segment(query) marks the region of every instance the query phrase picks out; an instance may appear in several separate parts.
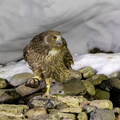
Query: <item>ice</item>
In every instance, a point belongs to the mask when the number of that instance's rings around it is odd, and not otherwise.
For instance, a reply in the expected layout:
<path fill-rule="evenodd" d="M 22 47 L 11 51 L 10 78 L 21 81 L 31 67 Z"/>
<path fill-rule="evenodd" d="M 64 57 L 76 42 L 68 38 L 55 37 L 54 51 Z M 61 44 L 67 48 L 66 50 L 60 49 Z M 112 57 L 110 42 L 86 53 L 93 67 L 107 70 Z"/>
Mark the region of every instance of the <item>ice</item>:
<path fill-rule="evenodd" d="M 120 33 L 119 35 L 120 27 L 120 0 L 0 0 L 0 63 L 7 63 L 11 61 L 15 61 L 22 58 L 22 51 L 25 46 L 35 35 L 47 30 L 52 29 L 58 30 L 62 32 L 64 38 L 67 40 L 70 51 L 74 54 L 76 53 L 80 55 L 85 54 L 89 51 L 87 50 L 97 47 L 103 50 L 107 51 L 120 52 Z"/>

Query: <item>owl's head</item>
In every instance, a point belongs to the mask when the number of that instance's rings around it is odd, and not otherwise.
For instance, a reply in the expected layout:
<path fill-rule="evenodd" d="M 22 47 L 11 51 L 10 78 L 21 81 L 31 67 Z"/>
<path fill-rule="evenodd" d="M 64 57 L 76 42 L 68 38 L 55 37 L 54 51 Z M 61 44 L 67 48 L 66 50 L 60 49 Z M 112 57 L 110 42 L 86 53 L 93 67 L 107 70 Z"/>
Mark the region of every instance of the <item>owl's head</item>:
<path fill-rule="evenodd" d="M 62 47 L 63 43 L 61 33 L 57 31 L 53 30 L 48 30 L 50 31 L 46 31 L 45 35 L 46 34 L 44 37 L 44 40 L 45 44 L 51 46 L 52 48 L 55 47 L 53 48 L 58 48 Z"/>

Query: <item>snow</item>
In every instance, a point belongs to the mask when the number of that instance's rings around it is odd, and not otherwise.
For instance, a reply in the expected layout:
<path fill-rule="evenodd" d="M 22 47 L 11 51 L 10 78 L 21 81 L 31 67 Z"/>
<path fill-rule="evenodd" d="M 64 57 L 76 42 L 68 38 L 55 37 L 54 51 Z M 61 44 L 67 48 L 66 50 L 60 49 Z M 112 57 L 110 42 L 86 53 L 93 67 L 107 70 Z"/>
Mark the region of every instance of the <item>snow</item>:
<path fill-rule="evenodd" d="M 72 65 L 72 68 L 76 70 L 80 69 L 84 67 L 90 66 L 96 70 L 94 71 L 98 74 L 102 74 L 109 75 L 114 72 L 119 71 L 120 71 L 120 53 L 108 54 L 102 53 L 98 53 L 100 54 L 87 54 L 78 56 L 74 56 L 74 65 Z M 4 78 L 8 80 L 9 82 L 11 78 L 11 77 L 16 74 L 19 73 L 28 72 L 32 73 L 32 72 L 29 68 L 28 64 L 23 60 L 20 61 L 16 63 L 14 62 L 7 64 L 7 66 L 0 66 L 0 78 Z"/>
<path fill-rule="evenodd" d="M 11 61 L 15 61 L 22 58 L 22 51 L 25 46 L 35 35 L 47 30 L 52 29 L 58 30 L 62 32 L 63 36 L 67 41 L 71 52 L 74 54 L 76 53 L 81 55 L 86 54 L 88 50 L 97 47 L 103 50 L 107 51 L 120 52 L 120 33 L 119 35 L 120 27 L 120 0 L 0 0 L 0 63 L 7 63 Z"/>

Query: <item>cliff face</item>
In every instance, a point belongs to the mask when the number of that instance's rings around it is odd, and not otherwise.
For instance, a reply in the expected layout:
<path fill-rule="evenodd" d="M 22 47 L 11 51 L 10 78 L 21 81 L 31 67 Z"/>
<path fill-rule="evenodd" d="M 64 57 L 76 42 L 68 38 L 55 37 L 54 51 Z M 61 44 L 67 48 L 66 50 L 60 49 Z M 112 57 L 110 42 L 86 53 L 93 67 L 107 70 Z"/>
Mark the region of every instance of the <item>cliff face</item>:
<path fill-rule="evenodd" d="M 43 0 L 45 1 L 39 0 L 22 0 L 18 1 L 14 0 L 8 1 L 10 0 L 0 0 L 0 56 L 0 63 L 7 63 L 11 61 L 16 61 L 22 57 L 22 50 L 27 43 L 37 34 L 49 29 L 55 29 L 61 31 L 63 35 L 67 41 L 70 49 L 73 54 L 77 53 L 82 54 L 87 53 L 88 50 L 96 47 L 102 50 L 107 51 L 119 52 L 120 42 L 119 44 L 120 33 L 119 35 L 120 27 L 120 18 L 119 14 L 120 14 L 119 8 L 120 4 L 119 0 L 110 0 L 112 1 L 106 0 L 102 1 L 92 0 L 85 0 L 87 1 L 79 0 L 65 0 L 67 1 L 61 0 Z"/>

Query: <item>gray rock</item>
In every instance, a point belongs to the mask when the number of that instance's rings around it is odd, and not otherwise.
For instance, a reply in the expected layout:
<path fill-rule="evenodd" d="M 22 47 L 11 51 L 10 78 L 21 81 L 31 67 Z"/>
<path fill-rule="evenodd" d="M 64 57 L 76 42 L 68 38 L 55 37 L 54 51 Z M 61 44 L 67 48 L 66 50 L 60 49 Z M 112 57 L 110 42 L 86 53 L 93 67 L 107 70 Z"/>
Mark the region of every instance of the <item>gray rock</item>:
<path fill-rule="evenodd" d="M 104 109 L 99 109 L 95 110 L 95 111 L 90 113 L 90 120 L 115 120 L 115 116 L 113 111 Z"/>
<path fill-rule="evenodd" d="M 25 113 L 25 116 L 29 119 L 37 119 L 37 117 L 41 114 L 43 115 L 48 113 L 47 112 L 45 109 L 46 108 L 37 107 L 34 108 L 29 110 Z"/>
<path fill-rule="evenodd" d="M 23 120 L 22 118 L 19 117 L 7 116 L 7 115 L 0 115 L 0 120 Z M 25 120 L 25 119 L 24 119 Z"/>
<path fill-rule="evenodd" d="M 81 75 L 80 71 L 78 71 L 71 69 L 70 74 L 71 74 L 71 78 L 75 78 L 80 79 L 82 78 L 82 73 Z"/>
<path fill-rule="evenodd" d="M 23 113 L 24 111 L 29 109 L 30 108 L 26 105 L 20 105 L 6 104 L 1 104 L 0 107 L 0 114 L 3 115 L 11 116 L 16 117 L 23 117 L 24 116 Z"/>
<path fill-rule="evenodd" d="M 8 83 L 6 79 L 0 78 L 0 90 L 2 88 L 6 88 L 8 85 Z"/>
<path fill-rule="evenodd" d="M 95 95 L 96 91 L 95 93 L 95 88 L 93 84 L 91 82 L 84 80 L 81 81 L 84 83 L 84 84 L 86 88 L 87 93 L 92 96 Z"/>
<path fill-rule="evenodd" d="M 83 105 L 82 107 L 83 111 L 87 113 L 91 113 L 91 112 L 96 110 L 98 108 L 95 106 L 87 105 Z"/>
<path fill-rule="evenodd" d="M 101 84 L 101 82 L 108 79 L 106 75 L 100 74 L 96 74 L 98 75 L 95 75 L 90 78 L 89 78 L 85 80 L 90 81 L 93 85 L 97 85 Z"/>
<path fill-rule="evenodd" d="M 72 79 L 68 81 L 65 83 L 63 83 L 63 89 L 65 94 L 70 95 L 79 95 L 77 94 L 84 95 L 86 92 L 86 88 L 82 81 L 76 78 L 72 78 Z"/>
<path fill-rule="evenodd" d="M 20 73 L 13 76 L 10 81 L 10 84 L 14 86 L 18 86 L 22 84 L 27 82 L 27 80 L 33 77 L 33 74 L 29 73 L 25 72 L 27 73 Z"/>
<path fill-rule="evenodd" d="M 21 97 L 14 89 L 1 89 L 0 92 L 0 103 L 12 103 L 17 99 Z"/>
<path fill-rule="evenodd" d="M 108 80 L 104 81 L 100 84 L 100 88 L 108 91 L 114 90 L 113 91 L 115 90 L 116 92 L 118 90 L 119 92 L 120 88 L 120 80 L 117 78 L 109 78 Z"/>
<path fill-rule="evenodd" d="M 47 109 L 51 108 L 52 109 L 56 107 L 60 104 L 62 103 L 62 102 L 58 100 L 53 98 L 48 98 L 50 99 L 39 96 L 36 96 L 34 97 L 28 102 L 28 106 L 31 108 L 37 107 L 41 107 Z"/>
<path fill-rule="evenodd" d="M 85 67 L 83 68 L 79 70 L 78 70 L 81 74 L 82 72 L 82 74 L 84 78 L 88 78 L 92 77 L 95 73 L 93 68 L 91 67 Z"/>
<path fill-rule="evenodd" d="M 94 99 L 99 99 L 97 100 L 102 99 L 110 99 L 110 93 L 107 91 L 102 90 L 100 89 L 96 89 L 96 94 L 94 95 Z"/>
<path fill-rule="evenodd" d="M 50 91 L 50 94 L 64 94 L 63 85 L 60 83 L 55 81 L 55 83 L 54 81 L 51 85 Z"/>
<path fill-rule="evenodd" d="M 111 101 L 109 100 L 94 100 L 90 102 L 91 107 L 92 106 L 96 106 L 97 108 L 106 109 L 111 109 L 109 110 L 113 109 L 113 105 Z"/>
<path fill-rule="evenodd" d="M 88 100 L 82 96 L 58 96 L 60 95 L 56 96 L 56 99 L 60 100 L 58 101 L 62 101 L 62 102 L 67 104 L 67 106 L 72 107 L 81 107 L 80 104 L 84 102 L 87 102 Z"/>
<path fill-rule="evenodd" d="M 45 84 L 46 86 L 45 81 L 41 81 L 40 84 L 40 86 L 36 88 L 26 87 L 25 84 L 23 84 L 15 88 L 15 89 L 17 92 L 18 93 L 22 96 L 30 95 L 31 94 L 37 92 L 37 91 L 42 89 L 45 88 Z"/>
<path fill-rule="evenodd" d="M 82 112 L 82 108 L 80 107 L 72 108 L 74 107 L 65 107 L 67 108 L 63 108 L 59 110 L 60 112 L 67 113 L 78 113 Z"/>
<path fill-rule="evenodd" d="M 118 72 L 114 72 L 108 76 L 108 78 L 112 78 L 115 77 L 119 79 L 120 79 L 120 71 L 116 71 Z"/>
<path fill-rule="evenodd" d="M 88 118 L 85 112 L 80 112 L 77 117 L 78 120 L 88 120 Z"/>
<path fill-rule="evenodd" d="M 68 113 L 63 113 L 59 111 L 55 110 L 56 111 L 50 112 L 49 117 L 51 118 L 58 118 L 55 120 L 76 120 L 76 116 L 74 114 Z M 51 119 L 53 120 L 55 119 Z"/>

